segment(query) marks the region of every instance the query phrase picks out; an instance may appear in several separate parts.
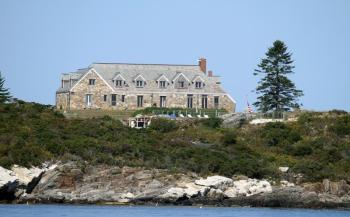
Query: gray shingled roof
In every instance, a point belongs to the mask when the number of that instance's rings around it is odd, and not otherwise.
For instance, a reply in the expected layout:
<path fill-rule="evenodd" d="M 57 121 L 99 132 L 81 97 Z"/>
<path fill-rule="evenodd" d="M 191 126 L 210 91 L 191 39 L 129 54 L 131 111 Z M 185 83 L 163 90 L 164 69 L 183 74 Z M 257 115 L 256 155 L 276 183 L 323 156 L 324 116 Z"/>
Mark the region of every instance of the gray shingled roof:
<path fill-rule="evenodd" d="M 179 73 L 183 73 L 191 82 L 198 74 L 204 81 L 218 79 L 217 77 L 207 77 L 200 69 L 199 65 L 181 65 L 159 64 L 139 64 L 117 63 L 92 63 L 89 67 L 85 69 L 81 69 L 75 72 L 63 74 L 62 79 L 65 80 L 69 80 L 69 76 L 74 79 L 78 79 L 90 69 L 93 68 L 113 87 L 112 79 L 117 75 L 120 74 L 124 77 L 127 83 L 131 83 L 134 79 L 136 77 L 141 74 L 147 81 L 153 80 L 153 81 L 157 80 L 160 76 L 165 75 L 171 82 Z M 61 88 L 56 92 L 63 92 L 68 91 L 70 87 Z"/>

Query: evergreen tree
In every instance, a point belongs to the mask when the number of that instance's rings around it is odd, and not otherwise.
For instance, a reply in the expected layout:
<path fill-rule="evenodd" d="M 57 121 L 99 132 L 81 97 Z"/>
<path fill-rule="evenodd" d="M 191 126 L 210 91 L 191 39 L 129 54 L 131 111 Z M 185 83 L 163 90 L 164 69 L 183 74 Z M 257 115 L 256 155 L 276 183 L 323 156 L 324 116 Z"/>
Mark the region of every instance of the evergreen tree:
<path fill-rule="evenodd" d="M 0 71 L 0 103 L 4 103 L 10 100 L 11 97 L 8 89 L 4 87 L 5 80 L 2 76 Z"/>
<path fill-rule="evenodd" d="M 298 97 L 303 96 L 303 91 L 296 89 L 295 85 L 287 76 L 293 73 L 294 66 L 291 57 L 291 53 L 287 52 L 287 46 L 281 40 L 277 40 L 273 43 L 273 47 L 269 48 L 266 54 L 266 58 L 263 58 L 255 71 L 254 75 L 263 75 L 262 79 L 258 83 L 258 85 L 255 91 L 258 95 L 257 101 L 253 104 L 262 112 L 267 112 L 272 111 L 280 114 L 281 112 L 290 110 L 290 108 L 299 108 L 300 106 L 297 102 Z"/>

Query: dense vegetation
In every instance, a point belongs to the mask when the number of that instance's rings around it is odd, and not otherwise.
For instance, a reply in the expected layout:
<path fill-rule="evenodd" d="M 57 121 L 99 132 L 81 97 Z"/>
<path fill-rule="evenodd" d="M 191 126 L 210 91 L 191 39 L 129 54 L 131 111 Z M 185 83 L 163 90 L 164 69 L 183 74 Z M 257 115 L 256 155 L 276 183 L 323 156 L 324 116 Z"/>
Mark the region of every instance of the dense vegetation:
<path fill-rule="evenodd" d="M 221 121 L 215 118 L 176 123 L 170 120 L 162 119 L 152 121 L 152 125 L 149 129 L 139 130 L 133 129 L 123 126 L 121 122 L 108 117 L 93 119 L 67 119 L 61 114 L 54 111 L 52 107 L 38 104 L 19 101 L 14 103 L 0 105 L 0 165 L 6 167 L 15 164 L 27 166 L 38 165 L 47 160 L 68 160 L 85 161 L 91 164 L 103 164 L 152 167 L 168 169 L 174 171 L 192 171 L 204 174 L 216 173 L 228 176 L 235 174 L 243 174 L 253 177 L 278 177 L 278 166 L 289 166 L 297 173 L 303 173 L 308 181 L 320 180 L 326 177 L 336 180 L 341 179 L 350 179 L 350 116 L 347 112 L 336 111 L 325 113 L 303 113 L 296 122 L 284 123 L 271 123 L 264 126 L 254 126 L 246 124 L 238 129 L 224 129 L 220 127 Z"/>

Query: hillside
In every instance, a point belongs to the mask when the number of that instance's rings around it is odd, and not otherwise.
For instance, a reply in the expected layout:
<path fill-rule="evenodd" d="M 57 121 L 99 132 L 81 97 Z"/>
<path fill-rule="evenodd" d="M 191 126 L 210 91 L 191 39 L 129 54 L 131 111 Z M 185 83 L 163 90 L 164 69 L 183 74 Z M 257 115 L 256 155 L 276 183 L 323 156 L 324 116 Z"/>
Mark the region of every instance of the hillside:
<path fill-rule="evenodd" d="M 267 178 L 279 180 L 280 174 L 277 168 L 281 166 L 288 166 L 295 174 L 299 173 L 303 174 L 303 181 L 319 181 L 325 178 L 333 180 L 350 180 L 350 115 L 344 112 L 336 111 L 325 113 L 305 113 L 299 116 L 298 121 L 287 123 L 272 123 L 262 126 L 254 126 L 247 124 L 238 129 L 224 129 L 219 127 L 220 121 L 214 118 L 203 120 L 194 120 L 177 123 L 162 119 L 153 121 L 151 129 L 138 130 L 125 127 L 117 120 L 107 117 L 92 119 L 67 119 L 50 106 L 18 101 L 17 103 L 0 105 L 0 166 L 9 168 L 12 164 L 18 164 L 23 166 L 40 165 L 43 161 L 53 160 L 85 162 L 91 165 L 104 164 L 111 165 L 166 169 L 176 172 L 182 171 L 186 172 L 191 171 L 204 175 L 217 174 L 228 176 L 240 174 L 255 178 Z"/>

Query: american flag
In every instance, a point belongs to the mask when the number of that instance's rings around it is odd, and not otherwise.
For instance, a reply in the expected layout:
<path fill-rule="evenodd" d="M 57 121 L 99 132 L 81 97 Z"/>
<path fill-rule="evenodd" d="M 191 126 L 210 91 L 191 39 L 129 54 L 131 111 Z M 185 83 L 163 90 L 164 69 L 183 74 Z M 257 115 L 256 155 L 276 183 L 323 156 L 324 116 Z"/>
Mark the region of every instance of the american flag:
<path fill-rule="evenodd" d="M 253 112 L 253 108 L 252 107 L 247 100 L 247 111 L 248 113 L 252 113 Z"/>

